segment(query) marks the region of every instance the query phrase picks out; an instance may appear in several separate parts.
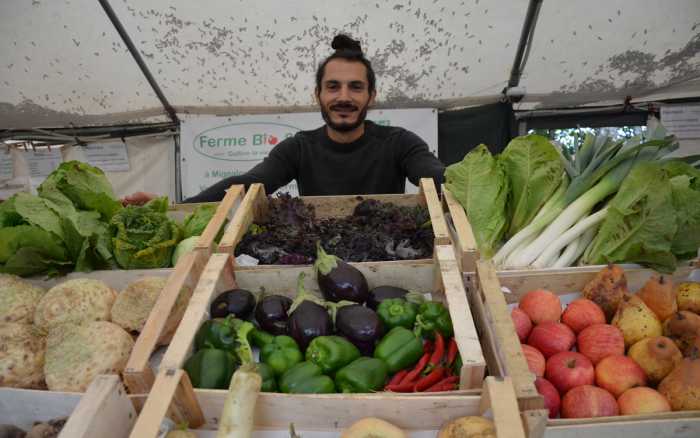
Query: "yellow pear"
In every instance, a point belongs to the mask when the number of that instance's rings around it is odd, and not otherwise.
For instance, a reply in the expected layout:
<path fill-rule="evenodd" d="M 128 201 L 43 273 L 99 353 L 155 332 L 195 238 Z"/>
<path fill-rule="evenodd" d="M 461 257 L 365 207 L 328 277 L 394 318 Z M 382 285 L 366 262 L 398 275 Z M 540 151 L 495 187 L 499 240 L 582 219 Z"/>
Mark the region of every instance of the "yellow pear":
<path fill-rule="evenodd" d="M 679 284 L 676 293 L 678 310 L 690 311 L 700 315 L 700 282 L 684 282 Z"/>
<path fill-rule="evenodd" d="M 663 332 L 661 323 L 652 310 L 636 295 L 624 294 L 612 321 L 612 325 L 616 326 L 622 331 L 626 348 L 645 338 L 661 336 Z"/>
<path fill-rule="evenodd" d="M 635 361 L 645 372 L 650 384 L 655 385 L 658 383 L 676 367 L 683 360 L 683 355 L 676 345 L 670 338 L 663 337 L 646 338 L 636 343 L 630 347 L 627 355 Z"/>
<path fill-rule="evenodd" d="M 637 294 L 644 302 L 656 315 L 661 322 L 665 320 L 678 310 L 676 299 L 676 294 L 673 289 L 673 285 L 671 280 L 663 276 L 653 275 Z"/>

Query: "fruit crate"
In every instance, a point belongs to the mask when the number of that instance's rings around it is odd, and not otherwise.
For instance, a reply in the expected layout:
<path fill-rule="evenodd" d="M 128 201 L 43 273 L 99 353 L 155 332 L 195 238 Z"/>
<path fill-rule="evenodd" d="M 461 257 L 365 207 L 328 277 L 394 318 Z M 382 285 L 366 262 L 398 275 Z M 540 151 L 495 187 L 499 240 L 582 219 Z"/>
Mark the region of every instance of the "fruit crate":
<path fill-rule="evenodd" d="M 386 194 L 364 195 L 324 196 L 303 196 L 299 198 L 306 204 L 314 207 L 316 218 L 320 219 L 329 218 L 339 218 L 351 215 L 358 204 L 363 201 L 371 199 L 386 202 L 390 202 L 398 206 L 411 207 L 421 205 L 427 207 L 430 216 L 434 238 L 434 245 L 451 245 L 452 241 L 447 226 L 436 188 L 432 179 L 424 178 L 420 180 L 420 191 L 416 194 Z M 218 247 L 217 252 L 232 254 L 239 243 L 252 224 L 260 221 L 266 217 L 269 201 L 262 184 L 251 184 L 231 224 L 222 238 Z M 262 265 L 258 267 L 271 268 L 287 267 L 290 265 Z M 398 263 L 411 263 L 416 260 L 397 260 Z M 240 269 L 247 269 L 241 265 Z"/>
<path fill-rule="evenodd" d="M 520 297 L 531 290 L 543 288 L 560 295 L 578 294 L 600 271 L 600 267 L 591 266 L 541 271 L 496 271 L 492 263 L 487 261 L 476 261 L 476 273 L 464 273 L 465 288 L 469 297 L 469 301 L 479 332 L 490 373 L 499 376 L 509 376 L 513 383 L 528 437 L 570 437 L 633 436 L 637 438 L 654 438 L 662 436 L 695 437 L 700 436 L 700 411 L 678 411 L 665 413 L 580 419 L 548 419 L 543 400 L 534 386 L 535 375 L 530 372 L 510 315 L 509 304 L 517 303 Z M 637 291 L 653 273 L 652 270 L 629 266 L 624 268 L 629 291 Z M 670 277 L 674 283 L 687 280 L 691 275 L 697 275 L 698 271 L 693 272 L 693 268 L 687 266 L 679 269 Z"/>
<path fill-rule="evenodd" d="M 294 419 L 295 413 L 320 412 L 328 413 L 339 428 L 349 425 L 349 412 L 357 419 L 375 412 L 410 412 L 427 410 L 431 406 L 454 406 L 455 412 L 465 407 L 455 400 L 479 393 L 483 383 L 485 364 L 473 320 L 465 315 L 471 315 L 452 247 L 447 245 L 436 246 L 434 260 L 403 262 L 373 262 L 354 264 L 366 277 L 370 288 L 379 285 L 391 285 L 417 291 L 432 291 L 432 299 L 446 303 L 453 319 L 455 337 L 463 363 L 460 375 L 460 390 L 426 395 L 384 393 L 347 395 L 343 394 L 293 394 L 263 393 L 259 402 L 267 409 L 271 406 L 278 406 L 276 420 L 265 418 L 259 425 L 269 426 L 273 420 L 281 428 Z M 178 388 L 172 404 L 171 414 L 177 422 L 185 418 L 190 425 L 215 424 L 214 418 L 201 416 L 210 399 L 222 403 L 226 391 L 193 389 L 188 377 L 182 370 L 185 360 L 191 355 L 194 337 L 202 322 L 208 319 L 210 303 L 222 292 L 237 287 L 256 292 L 262 289 L 267 293 L 276 293 L 293 297 L 298 275 L 303 272 L 307 275 L 305 283 L 307 290 L 318 292 L 311 266 L 299 266 L 276 269 L 267 267 L 256 269 L 234 269 L 230 254 L 213 254 L 210 259 L 191 300 L 186 313 L 161 363 L 161 370 L 155 382 L 170 380 L 171 392 Z M 161 406 L 158 418 L 162 418 L 173 397 L 160 390 L 154 390 L 149 398 L 148 404 Z M 427 420 L 428 414 L 421 420 L 406 418 L 401 422 L 415 429 Z M 436 425 L 446 420 L 437 408 L 432 414 L 437 416 L 429 424 Z M 152 424 L 148 432 L 138 436 L 152 436 Z M 203 409 L 197 409 L 193 406 L 198 399 Z M 411 401 L 428 396 L 430 401 Z M 175 373 L 179 376 L 172 382 Z"/>
<path fill-rule="evenodd" d="M 184 288 L 191 294 L 197 283 L 207 261 L 215 246 L 215 238 L 227 220 L 231 220 L 244 194 L 243 186 L 232 186 L 227 193 L 192 251 L 181 256 L 174 268 L 121 270 L 100 270 L 89 272 L 73 272 L 61 277 L 33 277 L 25 279 L 30 283 L 47 289 L 71 279 L 84 278 L 101 280 L 118 292 L 123 290 L 125 286 L 139 279 L 151 276 L 167 278 L 167 282 L 135 343 L 123 373 L 123 380 L 131 394 L 143 394 L 148 392 L 155 378 L 151 358 L 157 347 L 158 341 L 165 328 L 166 322 L 180 291 Z M 198 205 L 181 204 L 170 206 L 168 214 L 175 219 L 182 219 Z M 38 397 L 45 393 L 48 401 L 52 399 L 51 391 L 30 389 L 24 391 L 36 392 Z M 10 388 L 0 388 L 1 393 Z"/>
<path fill-rule="evenodd" d="M 126 438 L 137 418 L 137 414 L 118 376 L 114 375 L 100 375 L 93 381 L 84 394 L 63 392 L 42 392 L 22 389 L 4 388 L 0 391 L 0 423 L 14 425 L 28 431 L 37 422 L 46 422 L 54 419 L 68 417 L 58 438 Z"/>

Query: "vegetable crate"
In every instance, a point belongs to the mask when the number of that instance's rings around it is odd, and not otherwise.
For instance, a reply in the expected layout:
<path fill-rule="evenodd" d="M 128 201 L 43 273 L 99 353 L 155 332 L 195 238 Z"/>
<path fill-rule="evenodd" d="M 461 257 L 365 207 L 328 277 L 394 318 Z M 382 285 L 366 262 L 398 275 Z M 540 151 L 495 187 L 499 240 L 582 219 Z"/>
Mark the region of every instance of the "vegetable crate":
<path fill-rule="evenodd" d="M 492 374 L 511 378 L 529 437 L 591 437 L 612 436 L 657 437 L 662 436 L 695 437 L 700 436 L 700 411 L 679 411 L 655 414 L 577 419 L 548 419 L 548 411 L 542 411 L 544 404 L 534 385 L 535 375 L 530 372 L 511 318 L 508 304 L 517 303 L 520 297 L 531 290 L 543 288 L 560 295 L 579 293 L 601 269 L 595 266 L 557 269 L 550 272 L 534 271 L 514 271 L 496 272 L 493 264 L 487 261 L 476 261 L 476 273 L 464 273 L 465 284 L 484 350 Z M 625 270 L 629 291 L 639 290 L 654 271 L 629 265 Z M 693 268 L 685 267 L 676 271 L 671 278 L 675 282 L 686 281 Z"/>
<path fill-rule="evenodd" d="M 112 375 L 100 375 L 92 383 L 84 394 L 61 392 L 53 392 L 8 388 L 0 388 L 0 418 L 2 423 L 16 426 L 26 431 L 30 430 L 35 423 L 68 417 L 60 433 L 59 438 L 90 438 L 94 437 L 111 438 L 126 438 L 136 420 L 136 412 L 118 376 Z"/>
<path fill-rule="evenodd" d="M 339 218 L 351 215 L 358 204 L 365 200 L 372 199 L 384 202 L 390 202 L 398 206 L 404 206 L 411 207 L 419 205 L 426 206 L 430 216 L 434 238 L 434 245 L 451 245 L 452 241 L 448 230 L 433 179 L 423 178 L 420 182 L 420 189 L 418 194 L 403 194 L 327 196 L 311 196 L 301 197 L 304 203 L 314 206 L 316 218 Z M 217 250 L 222 253 L 233 254 L 236 247 L 252 224 L 265 218 L 269 203 L 262 184 L 252 184 L 249 189 L 231 224 L 222 238 Z M 266 265 L 266 267 L 277 267 L 290 265 Z M 410 264 L 412 260 L 404 260 Z"/>
<path fill-rule="evenodd" d="M 171 393 L 177 389 L 170 414 L 178 420 L 186 419 L 190 425 L 215 424 L 214 419 L 203 416 L 202 411 L 211 398 L 223 402 L 225 391 L 192 389 L 189 378 L 182 370 L 184 362 L 192 353 L 195 334 L 203 322 L 209 318 L 209 305 L 220 293 L 236 287 L 249 290 L 293 296 L 299 273 L 306 273 L 306 290 L 317 291 L 311 266 L 286 267 L 282 269 L 264 268 L 234 270 L 231 254 L 214 254 L 210 259 L 191 300 L 182 322 L 161 363 L 161 370 L 156 380 L 156 385 L 169 383 Z M 471 319 L 466 296 L 451 246 L 440 245 L 435 248 L 435 260 L 404 262 L 379 262 L 354 264 L 366 277 L 370 287 L 387 284 L 419 291 L 433 291 L 432 298 L 446 303 L 452 316 L 456 342 L 463 361 L 460 377 L 460 386 L 463 390 L 425 396 L 435 401 L 440 400 L 448 406 L 460 395 L 479 394 L 472 388 L 481 388 L 485 366 L 476 330 Z M 348 425 L 348 412 L 385 412 L 388 406 L 398 414 L 399 410 L 413 412 L 431 406 L 422 401 L 411 401 L 424 397 L 420 395 L 397 395 L 393 393 L 380 393 L 360 395 L 329 394 L 321 395 L 264 393 L 261 397 L 261 406 L 277 406 L 278 424 L 265 416 L 260 425 L 286 425 L 295 416 L 285 417 L 287 412 L 304 414 L 326 412 L 342 427 Z M 156 418 L 162 418 L 172 397 L 157 386 L 144 409 L 141 422 L 146 429 L 136 428 L 143 434 L 131 436 L 152 436 L 155 425 L 152 412 L 157 412 Z M 413 428 L 427 424 L 427 418 L 402 420 Z M 430 424 L 445 418 L 437 417 Z M 202 407 L 197 409 L 197 400 Z"/>

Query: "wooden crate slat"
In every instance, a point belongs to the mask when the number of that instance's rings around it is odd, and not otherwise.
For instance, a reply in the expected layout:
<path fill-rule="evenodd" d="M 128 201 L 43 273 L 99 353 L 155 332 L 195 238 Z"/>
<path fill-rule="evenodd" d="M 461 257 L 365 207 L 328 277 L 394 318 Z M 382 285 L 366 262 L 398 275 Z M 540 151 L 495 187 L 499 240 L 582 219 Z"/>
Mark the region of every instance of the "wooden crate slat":
<path fill-rule="evenodd" d="M 484 390 L 482 394 L 480 409 L 483 414 L 489 409 L 492 413 L 498 436 L 509 437 L 524 437 L 525 433 L 519 411 L 516 395 L 513 389 L 513 385 L 510 379 L 506 377 L 502 379 L 489 376 L 484 380 Z"/>
<path fill-rule="evenodd" d="M 219 203 L 214 215 L 209 222 L 195 245 L 195 249 L 203 250 L 209 252 L 213 251 L 216 237 L 226 221 L 234 210 L 235 206 L 240 203 L 244 193 L 244 186 L 240 185 L 233 185 L 227 190 L 225 195 L 221 202 Z"/>
<path fill-rule="evenodd" d="M 260 219 L 262 213 L 268 204 L 263 184 L 252 184 L 241 202 L 240 206 L 236 211 L 221 240 L 216 251 L 222 253 L 233 254 L 235 247 L 240 241 L 253 222 Z"/>
<path fill-rule="evenodd" d="M 455 231 L 454 242 L 461 268 L 463 272 L 473 272 L 477 269 L 475 263 L 480 257 L 473 232 L 469 223 L 464 209 L 451 192 L 443 185 L 442 190 L 443 202 L 444 206 L 443 209 L 449 212 Z"/>
<path fill-rule="evenodd" d="M 422 178 L 420 181 L 420 193 L 424 198 L 431 218 L 431 222 L 434 234 L 434 239 L 435 245 L 451 245 L 452 241 L 443 212 L 441 203 L 433 179 L 429 178 Z"/>

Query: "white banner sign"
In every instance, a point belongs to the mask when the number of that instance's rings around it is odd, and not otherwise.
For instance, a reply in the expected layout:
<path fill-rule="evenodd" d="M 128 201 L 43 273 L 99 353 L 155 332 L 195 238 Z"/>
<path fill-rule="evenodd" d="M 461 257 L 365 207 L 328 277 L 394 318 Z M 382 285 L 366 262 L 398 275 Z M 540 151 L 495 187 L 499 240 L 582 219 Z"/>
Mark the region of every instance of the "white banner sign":
<path fill-rule="evenodd" d="M 97 167 L 106 172 L 126 172 L 130 171 L 130 167 L 126 144 L 121 142 L 101 143 L 92 143 L 85 146 L 84 150 L 85 158 L 90 165 Z"/>
<path fill-rule="evenodd" d="M 56 147 L 50 149 L 46 148 L 42 148 L 33 150 L 27 150 L 22 152 L 28 168 L 32 186 L 34 188 L 38 187 L 49 174 L 58 167 L 63 160 L 60 148 Z"/>
<path fill-rule="evenodd" d="M 10 148 L 2 147 L 0 150 L 0 180 L 8 180 L 13 178 L 14 170 L 14 162 L 12 153 Z"/>
<path fill-rule="evenodd" d="M 315 129 L 325 124 L 319 111 L 315 113 L 297 113 L 273 115 L 254 115 L 223 117 L 206 115 L 202 116 L 181 114 L 181 175 L 183 198 L 195 195 L 224 178 L 244 173 L 263 160 L 274 146 L 286 138 L 291 137 L 298 131 Z M 427 143 L 431 151 L 437 156 L 437 110 L 429 109 L 376 110 L 369 111 L 367 118 L 379 124 L 402 127 L 415 133 Z M 296 196 L 298 192 L 295 181 L 279 190 Z M 418 189 L 407 180 L 407 192 L 415 193 Z"/>
<path fill-rule="evenodd" d="M 674 105 L 665 105 L 661 106 L 661 122 L 666 129 L 680 139 L 696 138 L 700 138 L 700 105 L 685 105 L 678 104 Z"/>

